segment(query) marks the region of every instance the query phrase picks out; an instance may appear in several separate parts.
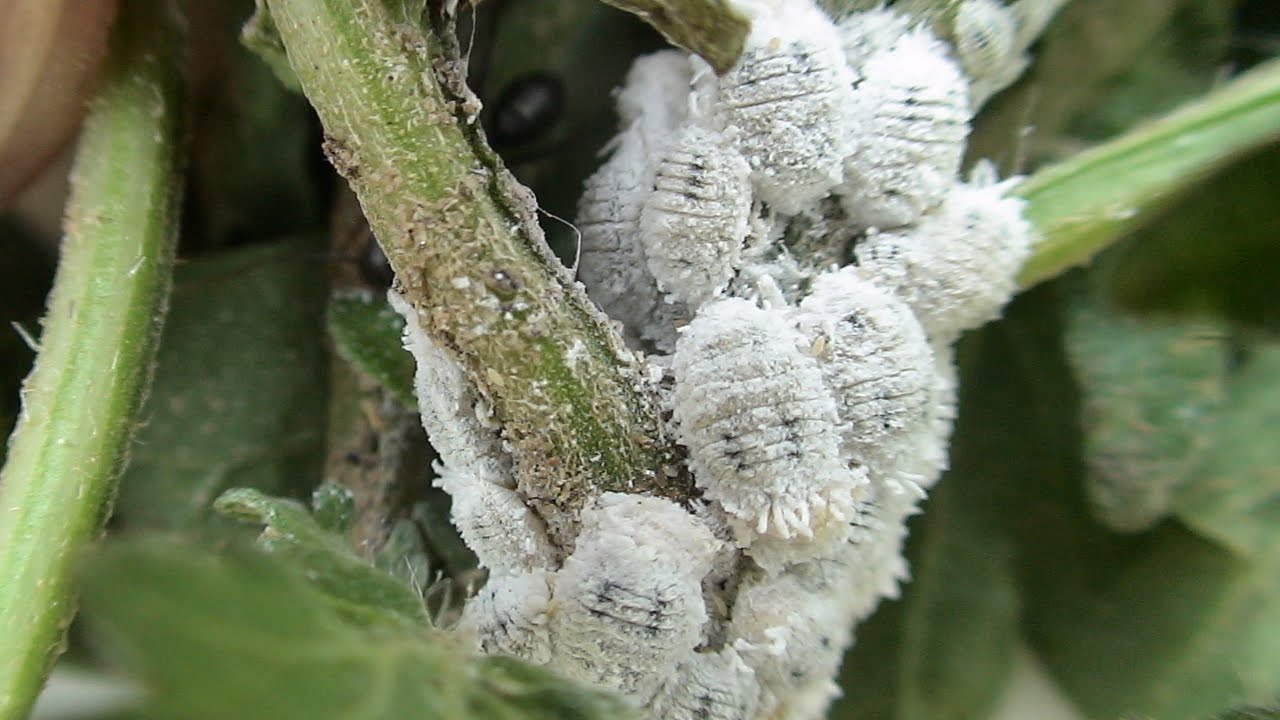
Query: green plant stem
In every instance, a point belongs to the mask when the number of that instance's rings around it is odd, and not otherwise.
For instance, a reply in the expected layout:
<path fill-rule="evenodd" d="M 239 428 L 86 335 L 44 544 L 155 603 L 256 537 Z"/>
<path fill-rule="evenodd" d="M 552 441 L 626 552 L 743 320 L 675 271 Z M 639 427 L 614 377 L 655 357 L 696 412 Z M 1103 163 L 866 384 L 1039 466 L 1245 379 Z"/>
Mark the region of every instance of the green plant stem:
<path fill-rule="evenodd" d="M 742 50 L 752 23 L 725 0 L 603 0 L 608 4 L 635 14 L 651 25 L 673 44 L 699 55 L 719 73 L 724 73 L 736 62 Z"/>
<path fill-rule="evenodd" d="M 122 4 L 98 91 L 88 111 L 76 158 L 61 257 L 49 303 L 39 355 L 22 391 L 23 407 L 0 478 L 0 690 L 0 720 L 25 718 L 60 647 L 75 608 L 71 585 L 72 566 L 83 546 L 99 534 L 111 503 L 150 374 L 150 367 L 168 292 L 175 245 L 180 182 L 180 40 L 171 6 L 164 0 L 134 0 Z"/>
<path fill-rule="evenodd" d="M 422 30 L 414 3 L 404 0 L 262 0 L 305 93 L 324 124 L 326 154 L 355 191 L 371 227 L 397 274 L 397 287 L 416 310 L 419 326 L 458 361 L 492 409 L 515 464 L 516 481 L 535 502 L 553 528 L 572 528 L 581 503 L 598 492 L 613 490 L 684 496 L 692 489 L 686 477 L 677 473 L 671 444 L 664 437 L 656 399 L 643 380 L 643 367 L 546 246 L 537 224 L 532 196 L 518 186 L 475 130 L 479 104 L 466 88 L 448 29 Z"/>
<path fill-rule="evenodd" d="M 1280 61 L 1272 61 L 1251 70 L 1184 109 L 1088 151 L 1034 173 L 1016 191 L 1028 201 L 1027 216 L 1041 237 L 1018 279 L 1025 289 L 1086 262 L 1109 244 L 1150 221 L 1151 216 L 1218 169 L 1251 151 L 1280 138 Z"/>

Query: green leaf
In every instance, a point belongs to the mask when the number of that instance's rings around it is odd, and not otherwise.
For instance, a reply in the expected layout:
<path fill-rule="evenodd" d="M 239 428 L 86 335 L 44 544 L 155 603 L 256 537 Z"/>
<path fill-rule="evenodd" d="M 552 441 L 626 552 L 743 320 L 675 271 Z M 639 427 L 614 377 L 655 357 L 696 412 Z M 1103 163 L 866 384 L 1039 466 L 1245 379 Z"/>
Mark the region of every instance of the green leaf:
<path fill-rule="evenodd" d="M 1086 482 L 1093 508 L 1100 520 L 1116 531 L 1147 530 L 1171 511 L 1176 491 L 1200 460 L 1214 435 L 1214 427 L 1224 398 L 1228 359 L 1225 328 L 1213 322 L 1126 317 L 1109 310 L 1084 290 L 1072 297 L 1064 343 L 1083 394 L 1084 453 L 1088 469 Z"/>
<path fill-rule="evenodd" d="M 429 625 L 429 618 L 421 596 L 403 581 L 372 565 L 355 555 L 345 538 L 322 528 L 302 505 L 290 500 L 270 497 L 251 489 L 235 489 L 223 494 L 213 505 L 218 511 L 241 520 L 265 525 L 258 542 L 268 552 L 287 558 L 304 570 L 307 578 L 319 589 L 333 598 L 351 604 L 353 612 L 361 613 L 370 608 L 393 613 L 407 620 Z"/>
<path fill-rule="evenodd" d="M 148 688 L 151 717 L 197 720 L 249 717 L 292 720 L 436 718 L 447 720 L 540 718 L 596 719 L 626 717 L 620 703 L 561 681 L 545 671 L 508 660 L 475 658 L 465 651 L 459 638 L 387 615 L 357 621 L 278 558 L 237 548 L 217 556 L 190 546 L 152 540 L 111 544 L 87 564 L 84 575 L 84 613 L 94 636 Z"/>
<path fill-rule="evenodd" d="M 1231 383 L 1225 412 L 1218 427 L 1208 429 L 1213 445 L 1176 498 L 1177 515 L 1196 530 L 1247 557 L 1274 562 L 1280 559 L 1280 443 L 1276 442 L 1275 429 L 1280 426 L 1280 345 L 1269 343 L 1255 348 Z"/>
<path fill-rule="evenodd" d="M 1221 80 L 1223 66 L 1231 37 L 1231 22 L 1235 3 L 1218 0 L 1180 0 L 1162 3 L 1163 22 L 1138 55 L 1124 65 L 1123 72 L 1102 81 L 1094 92 L 1094 101 L 1069 120 L 1068 132 L 1074 136 L 1087 139 L 1103 139 L 1117 134 L 1145 120 L 1175 109 L 1179 104 L 1205 93 Z M 1095 23 L 1095 31 L 1122 34 L 1132 29 L 1115 22 Z M 1096 3 L 1084 3 L 1096 14 L 1102 7 Z"/>
<path fill-rule="evenodd" d="M 253 487 L 277 495 L 305 496 L 318 482 L 323 453 L 326 371 L 321 319 L 324 287 L 315 259 L 315 243 L 295 241 L 238 250 L 180 266 L 176 275 L 169 320 L 164 329 L 146 423 L 139 431 L 117 504 L 117 517 L 132 528 L 187 529 L 217 520 L 209 511 L 211 501 L 230 487 Z"/>
<path fill-rule="evenodd" d="M 256 11 L 243 28 L 241 38 L 244 46 L 258 56 L 271 70 L 282 85 L 292 92 L 301 94 L 302 90 L 301 85 L 289 62 L 284 46 L 270 13 L 266 8 L 263 0 L 255 0 Z"/>
<path fill-rule="evenodd" d="M 1032 640 L 1061 683 L 1091 717 L 1149 716 L 1166 720 L 1197 720 L 1242 702 L 1267 702 L 1280 691 L 1280 600 L 1280 567 L 1274 547 L 1266 560 L 1249 562 L 1172 523 L 1128 543 L 1114 544 L 1103 553 L 1085 555 L 1076 548 L 1075 567 L 1065 558 L 1045 559 L 1059 564 L 1040 572 L 1029 618 Z"/>
<path fill-rule="evenodd" d="M 338 353 L 360 370 L 375 379 L 401 401 L 411 408 L 416 406 L 413 385 L 415 366 L 412 356 L 405 350 L 402 338 L 404 319 L 390 307 L 385 297 L 361 293 L 331 297 L 328 309 L 328 327 Z"/>
<path fill-rule="evenodd" d="M 1276 287 L 1280 286 L 1280 245 L 1274 241 L 1280 233 L 1280 209 L 1275 202 L 1275 178 L 1280 171 L 1280 145 L 1274 144 L 1225 168 L 1186 195 L 1107 259 L 1111 294 L 1123 306 L 1145 312 L 1210 313 L 1246 324 L 1280 331 L 1280 304 L 1274 301 Z"/>

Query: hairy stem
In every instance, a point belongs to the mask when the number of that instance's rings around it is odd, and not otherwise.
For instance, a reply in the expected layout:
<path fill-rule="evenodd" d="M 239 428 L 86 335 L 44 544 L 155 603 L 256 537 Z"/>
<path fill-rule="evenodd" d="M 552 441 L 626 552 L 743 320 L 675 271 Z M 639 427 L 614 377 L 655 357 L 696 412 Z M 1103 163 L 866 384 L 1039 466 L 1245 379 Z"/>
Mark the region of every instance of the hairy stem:
<path fill-rule="evenodd" d="M 181 45 L 172 8 L 166 0 L 137 0 L 122 4 L 99 89 L 88 111 L 76 159 L 61 258 L 49 302 L 39 356 L 22 389 L 23 410 L 10 441 L 8 460 L 0 474 L 0 639 L 0 719 L 24 718 L 60 648 L 74 609 L 71 581 L 72 566 L 83 546 L 100 532 L 127 456 L 127 447 L 144 397 L 171 278 L 180 194 Z"/>
<path fill-rule="evenodd" d="M 1280 139 L 1280 61 L 1273 61 L 1253 69 L 1182 110 L 1032 175 L 1017 190 L 1028 202 L 1027 214 L 1041 238 L 1019 276 L 1024 289 L 1086 262 L 1102 249 L 1150 220 L 1149 216 L 1225 165 L 1260 146 Z"/>
<path fill-rule="evenodd" d="M 324 124 L 328 156 L 353 189 L 396 274 L 398 288 L 417 311 L 420 328 L 459 362 L 490 405 L 513 457 L 518 482 L 545 512 L 572 519 L 586 498 L 603 491 L 648 491 L 674 498 L 688 495 L 688 480 L 677 472 L 671 445 L 664 438 L 656 401 L 643 381 L 643 367 L 622 345 L 615 331 L 548 250 L 536 222 L 534 201 L 491 154 L 475 126 L 480 106 L 464 85 L 463 66 L 450 51 L 448 32 L 422 30 L 412 3 L 392 0 L 264 0 L 293 69 Z M 548 517 L 552 525 L 566 527 L 573 524 Z"/>

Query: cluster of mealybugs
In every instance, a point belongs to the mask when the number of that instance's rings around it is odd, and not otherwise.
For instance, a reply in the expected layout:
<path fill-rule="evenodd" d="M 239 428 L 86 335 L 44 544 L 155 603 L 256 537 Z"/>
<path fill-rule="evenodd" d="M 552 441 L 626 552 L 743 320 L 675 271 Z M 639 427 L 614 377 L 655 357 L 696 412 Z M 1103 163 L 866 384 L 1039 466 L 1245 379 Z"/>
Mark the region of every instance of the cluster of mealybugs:
<path fill-rule="evenodd" d="M 1021 71 L 1028 32 L 1015 8 L 993 0 L 961 0 L 947 39 L 938 39 L 928 22 L 883 8 L 853 14 L 834 24 L 809 0 L 736 0 L 754 23 L 739 63 L 719 77 L 698 58 L 671 49 L 638 59 L 616 99 L 623 126 L 600 170 L 586 182 L 576 223 L 582 234 L 577 278 L 638 351 L 647 352 L 669 400 L 671 435 L 684 446 L 700 499 L 688 508 L 657 498 L 609 493 L 588 502 L 572 548 L 557 548 L 511 478 L 501 441 L 456 366 L 410 321 L 406 342 L 419 361 L 418 390 L 424 421 L 443 461 L 439 483 L 454 496 L 453 519 L 492 576 L 464 612 L 462 626 L 483 652 L 514 655 L 623 695 L 660 720 L 819 718 L 838 691 L 832 680 L 855 625 L 908 576 L 902 550 L 907 520 L 944 468 L 957 388 L 950 346 L 960 333 L 999 315 L 1029 249 L 1031 232 L 1010 184 L 981 164 L 965 182 L 959 176 L 974 106 Z M 800 221 L 807 223 L 806 248 L 786 242 Z"/>

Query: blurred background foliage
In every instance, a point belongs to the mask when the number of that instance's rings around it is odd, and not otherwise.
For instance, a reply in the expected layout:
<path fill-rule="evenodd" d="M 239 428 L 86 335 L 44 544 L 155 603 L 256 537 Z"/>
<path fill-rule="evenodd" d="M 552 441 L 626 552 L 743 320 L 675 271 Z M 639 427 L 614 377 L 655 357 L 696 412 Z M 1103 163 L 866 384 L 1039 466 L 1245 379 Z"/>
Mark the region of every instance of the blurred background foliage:
<path fill-rule="evenodd" d="M 962 397 L 950 471 L 913 523 L 908 552 L 915 580 L 862 627 L 841 676 L 845 693 L 831 717 L 909 720 L 992 717 L 1031 656 L 1083 717 L 1197 720 L 1280 700 L 1280 374 L 1280 307 L 1273 295 L 1280 282 L 1279 143 L 1235 162 L 1103 254 L 1090 267 L 1023 294 L 1000 321 L 967 336 L 961 345 Z M 407 368 L 381 297 L 387 281 L 366 226 L 319 153 L 320 130 L 304 99 L 288 91 L 237 39 L 251 1 L 191 3 L 192 149 L 179 271 L 152 393 L 109 533 L 125 537 L 159 530 L 187 541 L 120 544 L 86 566 L 86 611 L 94 643 L 76 629 L 71 662 L 120 664 L 150 682 L 164 717 L 229 717 L 251 706 L 270 717 L 505 717 L 523 693 L 537 694 L 562 717 L 593 717 L 600 701 L 522 668 L 489 662 L 460 691 L 434 695 L 415 684 L 453 682 L 429 676 L 442 636 L 433 627 L 457 601 L 434 596 L 432 617 L 403 617 L 404 598 L 340 596 L 297 578 L 372 561 L 418 595 L 462 591 L 481 577 L 447 524 L 447 498 L 430 487 L 430 451 L 405 396 Z M 1280 14 L 1271 0 L 1073 0 L 1034 49 L 1036 60 L 1024 79 L 994 99 L 976 123 L 970 157 L 995 159 L 1006 172 L 1029 172 L 1168 111 L 1280 50 Z M 487 0 L 465 19 L 472 83 L 486 104 L 482 119 L 494 146 L 537 195 L 554 249 L 571 264 L 575 197 L 615 129 L 611 95 L 635 55 L 663 46 L 660 37 L 633 18 L 594 0 Z M 29 368 L 54 261 L 65 166 L 54 166 L 0 217 L 0 308 L 19 331 L 0 333 L 0 429 L 7 433 L 18 410 L 18 383 Z M 244 547 L 247 528 L 212 509 L 213 499 L 234 486 L 306 502 L 318 487 L 317 525 L 297 506 L 260 498 L 222 506 L 268 527 L 261 544 L 272 554 L 209 555 L 209 546 Z M 247 659 L 256 669 L 236 698 L 208 685 L 210 658 Z M 356 648 L 346 666 L 298 663 L 300 648 Z M 245 646 L 227 649 L 209 638 L 244 632 Z M 397 649 L 405 632 L 430 639 Z M 201 707 L 201 692 L 226 701 Z"/>

